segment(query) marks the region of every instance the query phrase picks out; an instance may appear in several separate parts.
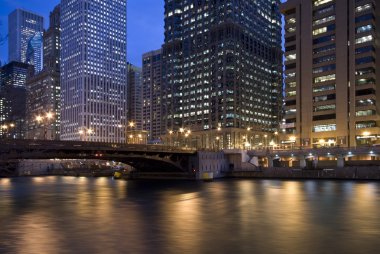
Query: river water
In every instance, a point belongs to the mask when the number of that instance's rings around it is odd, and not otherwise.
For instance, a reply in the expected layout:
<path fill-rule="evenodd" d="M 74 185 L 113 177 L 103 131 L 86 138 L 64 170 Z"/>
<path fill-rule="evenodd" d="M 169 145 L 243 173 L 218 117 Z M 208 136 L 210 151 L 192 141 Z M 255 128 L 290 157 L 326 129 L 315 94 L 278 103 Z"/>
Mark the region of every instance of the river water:
<path fill-rule="evenodd" d="M 241 253 L 380 253 L 380 182 L 327 181 L 225 180 L 210 182 L 180 181 L 115 181 L 110 178 L 52 177 L 32 177 L 28 178 L 0 179 L 0 253 L 54 254 L 67 253 Z"/>

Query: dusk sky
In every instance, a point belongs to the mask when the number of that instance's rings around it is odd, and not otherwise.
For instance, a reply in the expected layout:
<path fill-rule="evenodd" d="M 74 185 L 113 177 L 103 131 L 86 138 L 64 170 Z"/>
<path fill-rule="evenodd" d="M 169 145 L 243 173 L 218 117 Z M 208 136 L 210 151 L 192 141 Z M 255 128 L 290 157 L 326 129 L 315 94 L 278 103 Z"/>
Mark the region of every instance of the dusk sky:
<path fill-rule="evenodd" d="M 160 48 L 163 42 L 164 32 L 163 25 L 164 27 L 164 0 L 128 0 L 128 37 L 127 45 L 128 43 L 128 61 L 136 65 L 141 66 L 141 57 L 143 53 Z M 8 29 L 8 14 L 17 8 L 20 8 L 31 11 L 44 16 L 44 25 L 47 29 L 49 21 L 49 14 L 60 1 L 61 0 L 0 0 L 0 20 L 1 24 L 0 29 L 1 36 L 6 36 Z M 7 42 L 0 46 L 0 60 L 3 62 L 8 60 L 8 46 Z"/>

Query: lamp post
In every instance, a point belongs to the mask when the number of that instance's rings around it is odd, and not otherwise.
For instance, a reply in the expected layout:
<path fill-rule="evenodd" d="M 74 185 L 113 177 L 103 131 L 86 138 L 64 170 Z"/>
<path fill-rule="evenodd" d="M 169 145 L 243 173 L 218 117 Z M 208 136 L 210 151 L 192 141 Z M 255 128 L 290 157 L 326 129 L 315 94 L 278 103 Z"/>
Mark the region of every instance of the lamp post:
<path fill-rule="evenodd" d="M 86 137 L 91 136 L 92 132 L 93 133 L 95 132 L 90 128 L 82 127 L 81 131 L 80 129 L 79 132 L 80 136 L 82 137 L 82 135 L 84 136 L 84 139 L 81 138 L 82 141 L 87 141 L 88 141 L 88 138 Z"/>
<path fill-rule="evenodd" d="M 289 139 L 291 142 L 291 148 L 293 151 L 293 147 L 296 142 L 296 137 L 295 136 L 291 136 Z"/>
<path fill-rule="evenodd" d="M 266 133 L 264 136 L 265 142 L 264 143 L 264 147 L 267 148 L 267 139 L 268 135 Z"/>
<path fill-rule="evenodd" d="M 8 135 L 10 130 L 11 129 L 15 127 L 15 124 L 11 123 L 9 124 L 5 124 L 1 125 L 1 127 L 2 133 L 5 138 L 7 137 L 7 133 Z"/>
<path fill-rule="evenodd" d="M 38 124 L 42 124 L 44 128 L 44 140 L 48 139 L 47 138 L 47 130 L 48 132 L 47 126 L 51 124 L 51 122 L 54 118 L 54 114 L 52 112 L 48 112 L 44 115 L 38 115 L 36 116 L 36 120 Z M 51 134 L 50 136 L 52 136 Z"/>
<path fill-rule="evenodd" d="M 172 138 L 173 132 L 171 129 L 169 132 L 169 146 L 172 146 Z"/>

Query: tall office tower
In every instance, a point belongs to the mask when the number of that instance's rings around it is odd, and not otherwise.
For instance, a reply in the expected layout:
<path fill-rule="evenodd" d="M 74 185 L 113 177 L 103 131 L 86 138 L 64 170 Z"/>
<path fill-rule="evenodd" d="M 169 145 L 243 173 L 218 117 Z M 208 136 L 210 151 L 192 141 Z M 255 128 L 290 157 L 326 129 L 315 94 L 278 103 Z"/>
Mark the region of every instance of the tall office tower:
<path fill-rule="evenodd" d="M 286 85 L 286 105 L 284 129 L 287 134 L 284 142 L 295 141 L 297 145 L 308 146 L 354 146 L 364 144 L 369 144 L 380 141 L 379 97 L 380 93 L 380 72 L 375 70 L 379 68 L 380 50 L 379 46 L 380 32 L 380 7 L 377 1 L 373 0 L 291 0 L 281 5 L 281 11 L 285 15 Z"/>
<path fill-rule="evenodd" d="M 127 90 L 127 94 L 128 110 L 127 119 L 130 125 L 129 126 L 135 130 L 142 130 L 142 85 L 141 68 L 128 63 L 128 78 L 127 83 L 128 85 Z"/>
<path fill-rule="evenodd" d="M 163 46 L 163 119 L 166 131 L 176 131 L 186 129 L 193 131 L 205 130 L 205 134 L 194 138 L 195 133 L 190 137 L 192 146 L 209 147 L 214 141 L 215 130 L 220 129 L 218 139 L 223 143 L 223 147 L 229 148 L 250 146 L 264 141 L 265 133 L 275 132 L 279 121 L 279 100 L 281 100 L 282 64 L 281 35 L 281 16 L 279 9 L 280 0 L 201 0 L 197 1 L 191 0 L 176 1 L 165 0 L 165 42 Z"/>
<path fill-rule="evenodd" d="M 32 77 L 28 78 L 27 83 L 28 92 L 27 99 L 27 130 L 26 137 L 29 139 L 47 139 L 58 140 L 60 135 L 60 91 L 60 72 L 59 68 L 60 54 L 60 8 L 58 4 L 50 15 L 50 24 L 48 29 L 44 34 L 43 38 L 44 44 L 44 67 L 42 71 Z"/>
<path fill-rule="evenodd" d="M 41 71 L 43 66 L 43 34 L 40 32 L 36 32 L 30 39 L 27 46 L 26 57 L 26 63 L 27 63 L 34 66 L 34 72 L 37 73 Z"/>
<path fill-rule="evenodd" d="M 44 48 L 43 59 L 43 66 L 45 70 L 47 68 L 55 70 L 59 72 L 60 66 L 60 50 L 61 46 L 60 39 L 60 5 L 57 5 L 54 9 L 50 14 L 50 24 L 48 30 L 44 32 L 43 41 Z"/>
<path fill-rule="evenodd" d="M 38 33 L 43 33 L 43 17 L 34 13 L 20 9 L 17 9 L 8 15 L 8 52 L 9 62 L 14 61 L 26 63 L 27 57 L 27 52 L 28 44 L 33 37 Z M 42 58 L 39 60 L 42 61 Z"/>
<path fill-rule="evenodd" d="M 143 96 L 142 107 L 142 128 L 148 132 L 148 140 L 151 142 L 157 142 L 160 136 L 161 132 L 161 92 L 162 70 L 162 53 L 161 49 L 153 51 L 143 54 L 142 60 L 143 64 L 142 69 L 142 92 Z"/>
<path fill-rule="evenodd" d="M 26 91 L 25 84 L 27 76 L 31 68 L 28 64 L 16 62 L 12 62 L 2 67 L 1 66 L 0 87 L 0 137 L 7 138 L 16 138 L 20 139 L 24 138 L 25 134 L 26 97 Z"/>
<path fill-rule="evenodd" d="M 80 140 L 104 142 L 125 142 L 125 134 L 127 110 L 127 96 L 126 92 L 127 78 L 126 45 L 126 0 L 61 0 L 61 87 L 62 91 L 61 102 L 62 107 L 61 114 L 61 140 Z"/>

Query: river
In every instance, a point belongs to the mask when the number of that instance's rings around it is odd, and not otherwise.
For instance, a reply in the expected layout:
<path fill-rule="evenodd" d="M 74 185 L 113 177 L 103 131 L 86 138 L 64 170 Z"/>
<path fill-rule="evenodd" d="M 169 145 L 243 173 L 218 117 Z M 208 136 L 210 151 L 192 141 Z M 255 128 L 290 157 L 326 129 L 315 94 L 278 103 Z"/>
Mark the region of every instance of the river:
<path fill-rule="evenodd" d="M 52 254 L 69 253 L 180 253 L 343 253 L 379 253 L 380 245 L 380 182 L 276 180 L 223 180 L 211 182 L 183 181 L 118 181 L 108 178 L 55 177 L 40 177 L 0 179 L 0 253 Z"/>

